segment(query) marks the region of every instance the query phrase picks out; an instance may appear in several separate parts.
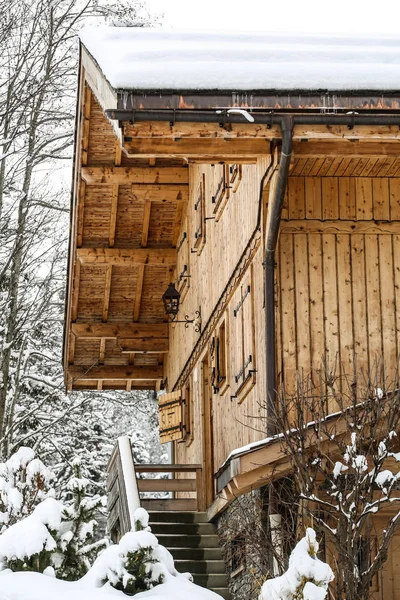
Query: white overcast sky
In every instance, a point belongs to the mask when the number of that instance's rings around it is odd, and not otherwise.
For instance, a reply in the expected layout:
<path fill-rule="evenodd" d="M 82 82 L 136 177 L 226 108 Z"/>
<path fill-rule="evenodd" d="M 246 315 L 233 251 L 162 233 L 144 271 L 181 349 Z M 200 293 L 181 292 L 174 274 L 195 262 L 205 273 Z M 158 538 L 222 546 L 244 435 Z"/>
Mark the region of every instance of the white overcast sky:
<path fill-rule="evenodd" d="M 195 29 L 215 29 L 300 32 L 371 33 L 388 33 L 400 35 L 400 0 L 386 0 L 379 2 L 368 0 L 336 0 L 330 1 L 314 0 L 157 0 L 147 0 L 146 4 L 150 8 L 164 13 L 163 27 Z"/>

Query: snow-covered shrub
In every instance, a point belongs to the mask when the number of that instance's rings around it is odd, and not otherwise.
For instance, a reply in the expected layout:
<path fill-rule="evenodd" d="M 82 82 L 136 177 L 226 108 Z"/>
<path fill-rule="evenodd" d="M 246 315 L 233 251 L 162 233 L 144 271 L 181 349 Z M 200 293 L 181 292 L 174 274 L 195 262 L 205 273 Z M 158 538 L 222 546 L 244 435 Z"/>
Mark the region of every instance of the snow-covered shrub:
<path fill-rule="evenodd" d="M 334 576 L 332 570 L 328 565 L 317 558 L 317 554 L 319 547 L 314 530 L 307 527 L 306 535 L 296 546 L 291 555 L 289 561 L 289 568 L 283 575 L 266 581 L 263 585 L 259 596 L 259 600 L 324 600 L 326 597 L 329 583 L 333 580 Z"/>
<path fill-rule="evenodd" d="M 53 569 L 57 578 L 74 581 L 83 576 L 88 570 L 99 552 L 105 548 L 108 542 L 104 539 L 94 542 L 94 533 L 97 523 L 94 515 L 103 504 L 103 498 L 97 496 L 91 497 L 86 495 L 86 490 L 89 484 L 88 480 L 80 477 L 80 465 L 78 459 L 74 464 L 75 475 L 68 484 L 72 499 L 69 504 L 49 498 L 38 504 L 31 514 L 12 525 L 0 535 L 0 571 L 8 568 L 14 571 L 31 571 L 44 572 Z"/>
<path fill-rule="evenodd" d="M 97 525 L 96 514 L 105 504 L 105 498 L 98 496 L 87 496 L 87 490 L 90 484 L 89 480 L 81 476 L 80 460 L 77 458 L 73 461 L 74 475 L 68 483 L 68 488 L 72 495 L 72 502 L 64 507 L 62 516 L 64 533 L 60 536 L 59 545 L 61 551 L 62 561 L 57 567 L 56 573 L 58 578 L 74 581 L 82 577 L 88 570 L 100 551 L 107 547 L 109 541 L 104 538 L 94 542 L 94 536 Z"/>
<path fill-rule="evenodd" d="M 0 535 L 0 571 L 8 568 L 14 571 L 35 571 L 42 572 L 60 561 L 59 550 L 59 543 L 61 528 L 63 507 L 62 503 L 52 498 L 48 498 L 39 504 L 29 516 L 12 525 Z"/>
<path fill-rule="evenodd" d="M 174 561 L 168 550 L 159 544 L 157 538 L 152 534 L 148 525 L 148 514 L 144 509 L 138 508 L 134 516 L 135 530 L 124 535 L 118 544 L 110 546 L 99 556 L 94 565 L 83 580 L 92 585 L 99 587 L 107 583 L 114 588 L 132 596 L 140 592 L 150 589 L 159 584 L 164 583 L 168 577 L 182 577 L 187 581 L 191 575 L 180 575 L 174 567 Z"/>
<path fill-rule="evenodd" d="M 32 513 L 33 509 L 45 498 L 54 496 L 54 491 L 51 486 L 55 475 L 35 456 L 35 452 L 29 447 L 21 447 L 5 462 L 0 464 L 0 533 L 24 517 Z"/>

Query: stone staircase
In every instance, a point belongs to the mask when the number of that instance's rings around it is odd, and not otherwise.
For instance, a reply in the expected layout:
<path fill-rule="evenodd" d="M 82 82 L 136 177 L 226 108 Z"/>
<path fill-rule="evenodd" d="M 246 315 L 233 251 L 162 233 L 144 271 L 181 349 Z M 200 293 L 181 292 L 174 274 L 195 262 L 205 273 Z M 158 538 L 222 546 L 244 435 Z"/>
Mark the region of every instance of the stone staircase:
<path fill-rule="evenodd" d="M 185 512 L 149 511 L 150 518 L 149 525 L 161 544 L 170 551 L 174 559 L 176 568 L 180 573 L 188 572 L 192 574 L 196 584 L 211 590 L 228 600 L 232 599 L 228 590 L 228 578 L 225 572 L 225 564 L 222 558 L 221 549 L 218 544 L 218 539 L 214 525 L 207 522 L 206 513 L 198 512 Z"/>

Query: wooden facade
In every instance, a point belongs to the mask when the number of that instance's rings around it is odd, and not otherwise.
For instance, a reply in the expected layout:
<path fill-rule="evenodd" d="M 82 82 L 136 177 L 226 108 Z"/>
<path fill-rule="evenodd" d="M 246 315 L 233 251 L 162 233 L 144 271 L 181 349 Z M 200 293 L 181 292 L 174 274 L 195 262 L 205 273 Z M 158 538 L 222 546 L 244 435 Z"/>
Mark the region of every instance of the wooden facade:
<path fill-rule="evenodd" d="M 83 48 L 79 102 L 64 361 L 68 390 L 115 389 L 163 389 L 166 393 L 160 397 L 160 429 L 162 442 L 172 442 L 177 465 L 196 465 L 198 504 L 209 509 L 210 519 L 223 510 L 233 498 L 288 472 L 278 448 L 261 447 L 227 461 L 232 450 L 264 440 L 267 385 L 264 270 L 268 210 L 273 198 L 280 161 L 281 130 L 276 124 L 238 123 L 143 121 L 113 119 L 112 110 L 127 106 L 126 93 L 111 88 L 88 53 Z M 307 377 L 323 364 L 340 376 L 381 369 L 388 386 L 397 376 L 400 341 L 400 136 L 398 125 L 298 125 L 293 128 L 293 151 L 275 258 L 276 385 L 291 394 L 299 377 Z M 197 319 L 196 323 L 168 322 L 161 297 L 171 281 L 180 293 L 179 321 Z M 165 98 L 131 93 L 127 104 L 140 109 L 170 109 Z M 400 591 L 394 588 L 389 597 L 400 599 Z M 197 99 L 200 109 L 206 101 L 201 94 Z M 399 556 L 391 551 L 393 569 Z M 193 477 L 182 469 L 181 478 Z"/>

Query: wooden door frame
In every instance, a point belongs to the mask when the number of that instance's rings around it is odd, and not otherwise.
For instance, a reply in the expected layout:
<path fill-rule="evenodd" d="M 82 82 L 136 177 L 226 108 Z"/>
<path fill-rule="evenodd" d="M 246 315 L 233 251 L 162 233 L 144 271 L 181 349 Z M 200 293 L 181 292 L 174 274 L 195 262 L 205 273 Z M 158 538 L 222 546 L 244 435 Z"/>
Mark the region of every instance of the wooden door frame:
<path fill-rule="evenodd" d="M 210 360 L 208 352 L 201 358 L 201 407 L 202 429 L 202 455 L 203 477 L 203 483 L 205 506 L 209 507 L 213 501 L 215 496 L 214 467 L 213 426 L 212 403 L 212 393 L 210 377 Z"/>

